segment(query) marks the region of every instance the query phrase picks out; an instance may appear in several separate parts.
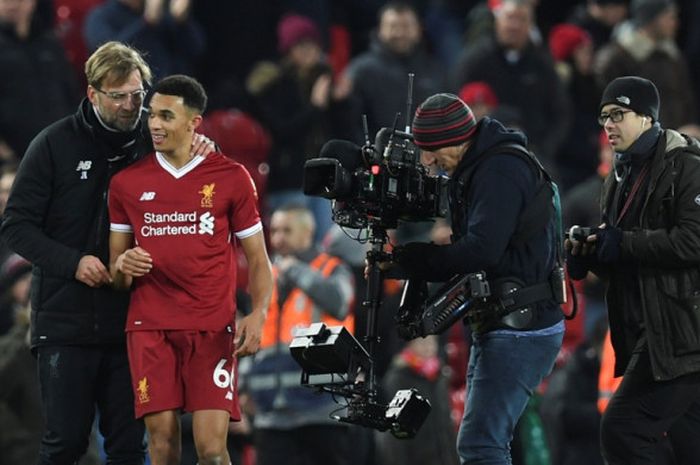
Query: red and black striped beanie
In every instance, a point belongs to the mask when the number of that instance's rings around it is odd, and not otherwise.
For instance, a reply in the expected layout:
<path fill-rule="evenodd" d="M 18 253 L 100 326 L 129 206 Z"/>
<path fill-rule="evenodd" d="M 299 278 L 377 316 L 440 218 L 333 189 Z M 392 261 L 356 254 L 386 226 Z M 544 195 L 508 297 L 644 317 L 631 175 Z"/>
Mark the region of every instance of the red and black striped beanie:
<path fill-rule="evenodd" d="M 412 124 L 412 130 L 415 144 L 423 150 L 434 151 L 444 147 L 457 146 L 469 140 L 476 130 L 476 121 L 473 113 L 467 104 L 454 94 L 440 93 L 432 96 L 425 100 L 417 109 Z"/>

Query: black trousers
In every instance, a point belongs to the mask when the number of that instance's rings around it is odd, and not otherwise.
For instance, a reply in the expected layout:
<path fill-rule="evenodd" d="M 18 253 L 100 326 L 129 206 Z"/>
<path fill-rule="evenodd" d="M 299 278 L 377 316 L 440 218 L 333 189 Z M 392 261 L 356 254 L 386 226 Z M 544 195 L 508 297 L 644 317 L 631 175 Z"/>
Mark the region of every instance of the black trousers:
<path fill-rule="evenodd" d="M 657 464 L 659 452 L 666 434 L 670 440 L 677 465 L 700 464 L 700 373 L 691 374 L 667 381 L 658 382 L 653 379 L 648 352 L 644 351 L 633 356 L 624 375 L 623 381 L 611 400 L 609 405 L 602 418 L 601 431 L 601 442 L 603 455 L 609 465 L 636 465 Z"/>
<path fill-rule="evenodd" d="M 133 394 L 126 350 L 124 345 L 52 346 L 38 348 L 38 368 L 43 412 L 46 422 L 46 429 L 41 443 L 39 465 L 73 465 L 86 451 L 96 411 L 99 415 L 99 430 L 105 439 L 104 444 L 108 465 L 143 465 L 145 457 L 144 427 L 143 422 L 134 418 Z"/>
<path fill-rule="evenodd" d="M 332 425 L 317 425 L 315 426 L 305 426 L 290 430 L 259 429 L 254 433 L 257 465 L 348 465 L 352 464 L 350 452 L 350 435 L 347 427 Z"/>

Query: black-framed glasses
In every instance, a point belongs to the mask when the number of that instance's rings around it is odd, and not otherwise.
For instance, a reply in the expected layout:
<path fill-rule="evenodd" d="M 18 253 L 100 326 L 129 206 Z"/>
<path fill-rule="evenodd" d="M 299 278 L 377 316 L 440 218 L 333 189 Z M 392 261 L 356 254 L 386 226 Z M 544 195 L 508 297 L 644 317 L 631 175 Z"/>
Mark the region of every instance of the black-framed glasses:
<path fill-rule="evenodd" d="M 604 126 L 609 117 L 613 123 L 618 123 L 623 120 L 626 113 L 633 113 L 633 110 L 627 110 L 615 109 L 608 113 L 601 113 L 598 117 L 598 122 L 600 126 Z"/>
<path fill-rule="evenodd" d="M 134 91 L 130 92 L 105 92 L 98 88 L 95 88 L 96 91 L 105 95 L 116 104 L 121 105 L 126 103 L 127 99 L 135 103 L 140 104 L 143 100 L 148 91 L 142 89 L 138 89 Z"/>

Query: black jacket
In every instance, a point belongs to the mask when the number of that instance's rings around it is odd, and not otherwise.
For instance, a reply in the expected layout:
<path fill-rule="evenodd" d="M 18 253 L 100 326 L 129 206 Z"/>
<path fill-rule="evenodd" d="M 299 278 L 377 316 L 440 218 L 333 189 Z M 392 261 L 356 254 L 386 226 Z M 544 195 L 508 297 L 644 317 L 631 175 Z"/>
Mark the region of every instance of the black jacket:
<path fill-rule="evenodd" d="M 80 258 L 85 255 L 95 255 L 108 265 L 108 244 L 109 230 L 106 194 L 111 175 L 129 163 L 152 149 L 141 125 L 131 133 L 109 133 L 97 123 L 91 104 L 85 99 L 76 114 L 60 120 L 46 128 L 32 141 L 21 164 L 5 210 L 1 233 L 9 246 L 33 264 L 31 296 L 32 314 L 32 346 L 63 344 L 88 344 L 122 342 L 129 293 L 113 291 L 109 286 L 94 289 L 76 280 L 75 274 Z M 126 148 L 120 147 L 126 140 L 132 141 Z"/>
<path fill-rule="evenodd" d="M 461 224 L 452 226 L 457 231 L 463 231 L 461 237 L 454 237 L 452 245 L 436 248 L 424 265 L 428 274 L 445 280 L 456 274 L 471 273 L 484 270 L 490 283 L 503 278 L 515 277 L 528 286 L 547 281 L 556 264 L 557 256 L 557 236 L 554 215 L 535 233 L 517 243 L 513 240 L 519 229 L 521 215 L 527 205 L 534 199 L 538 185 L 536 173 L 530 163 L 515 155 L 504 153 L 483 157 L 487 150 L 501 144 L 515 144 L 525 147 L 528 141 L 521 132 L 506 129 L 497 121 L 486 117 L 479 123 L 474 142 L 463 156 L 450 181 L 450 207 L 462 209 Z M 553 299 L 539 304 L 539 318 L 534 324 L 534 329 L 551 326 L 563 318 L 558 305 Z M 470 182 L 466 187 L 466 203 L 461 198 L 462 190 L 455 187 L 460 178 L 460 172 L 476 165 Z"/>
<path fill-rule="evenodd" d="M 502 47 L 491 37 L 466 48 L 457 66 L 454 87 L 456 89 L 469 82 L 482 81 L 489 83 L 493 88 L 500 105 L 517 109 L 522 119 L 520 123 L 538 157 L 550 171 L 554 168 L 553 164 L 555 155 L 566 138 L 572 119 L 571 106 L 568 96 L 556 72 L 551 58 L 546 50 L 531 44 L 521 52 L 517 60 L 511 62 L 507 58 L 509 52 Z"/>
<path fill-rule="evenodd" d="M 689 144 L 696 144 L 675 131 L 666 129 L 660 137 L 653 155 L 646 193 L 634 228 L 623 231 L 620 263 L 595 270 L 609 279 L 607 299 L 612 341 L 616 356 L 616 376 L 622 375 L 639 341 L 629 329 L 628 315 L 635 310 L 625 307 L 626 302 L 641 301 L 641 317 L 655 380 L 667 380 L 686 374 L 700 371 L 700 147 L 689 148 Z M 604 184 L 600 208 L 605 215 L 616 185 L 615 177 L 611 174 Z M 637 276 L 638 287 L 623 286 L 626 271 L 632 266 Z M 639 296 L 629 296 L 629 292 L 639 292 Z"/>
<path fill-rule="evenodd" d="M 381 127 L 392 127 L 397 112 L 405 112 L 408 84 L 408 73 L 415 73 L 413 89 L 413 102 L 422 102 L 430 96 L 444 90 L 446 82 L 446 73 L 443 65 L 429 55 L 420 44 L 407 55 L 399 55 L 387 48 L 378 38 L 374 38 L 369 49 L 352 60 L 346 70 L 353 84 L 354 114 L 351 123 L 357 128 L 356 132 L 362 134 L 361 115 L 366 114 L 371 139 Z M 398 122 L 401 128 L 406 120 L 404 113 Z"/>
<path fill-rule="evenodd" d="M 353 115 L 349 108 L 349 99 L 337 100 L 331 99 L 328 108 L 323 109 L 311 104 L 310 100 L 313 87 L 319 77 L 325 74 L 330 74 L 330 68 L 324 63 L 320 63 L 304 76 L 300 76 L 298 70 L 286 63 L 275 68 L 276 77 L 256 95 L 256 105 L 255 114 L 270 132 L 273 140 L 273 147 L 268 160 L 271 175 L 267 178 L 267 191 L 272 192 L 301 189 L 304 172 L 304 163 L 309 158 L 318 156 L 320 149 L 327 140 L 334 137 L 347 138 L 352 134 L 346 130 L 352 125 L 348 117 Z"/>

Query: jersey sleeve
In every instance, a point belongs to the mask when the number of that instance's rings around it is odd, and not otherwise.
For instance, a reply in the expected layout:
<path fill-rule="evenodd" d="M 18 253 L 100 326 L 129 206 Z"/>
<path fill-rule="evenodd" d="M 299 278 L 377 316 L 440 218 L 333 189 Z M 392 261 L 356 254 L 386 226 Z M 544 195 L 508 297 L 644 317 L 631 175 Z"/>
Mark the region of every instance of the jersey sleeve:
<path fill-rule="evenodd" d="M 238 239 L 244 239 L 253 235 L 262 230 L 262 225 L 258 208 L 258 197 L 256 188 L 253 180 L 247 170 L 241 164 L 237 168 L 236 181 L 234 184 L 234 200 L 230 215 L 230 223 L 232 226 L 232 230 Z"/>
<path fill-rule="evenodd" d="M 116 176 L 110 184 L 108 195 L 108 204 L 110 223 L 110 230 L 116 232 L 129 233 L 133 233 L 133 228 L 129 220 L 123 204 L 123 191 L 121 188 L 121 176 Z"/>

